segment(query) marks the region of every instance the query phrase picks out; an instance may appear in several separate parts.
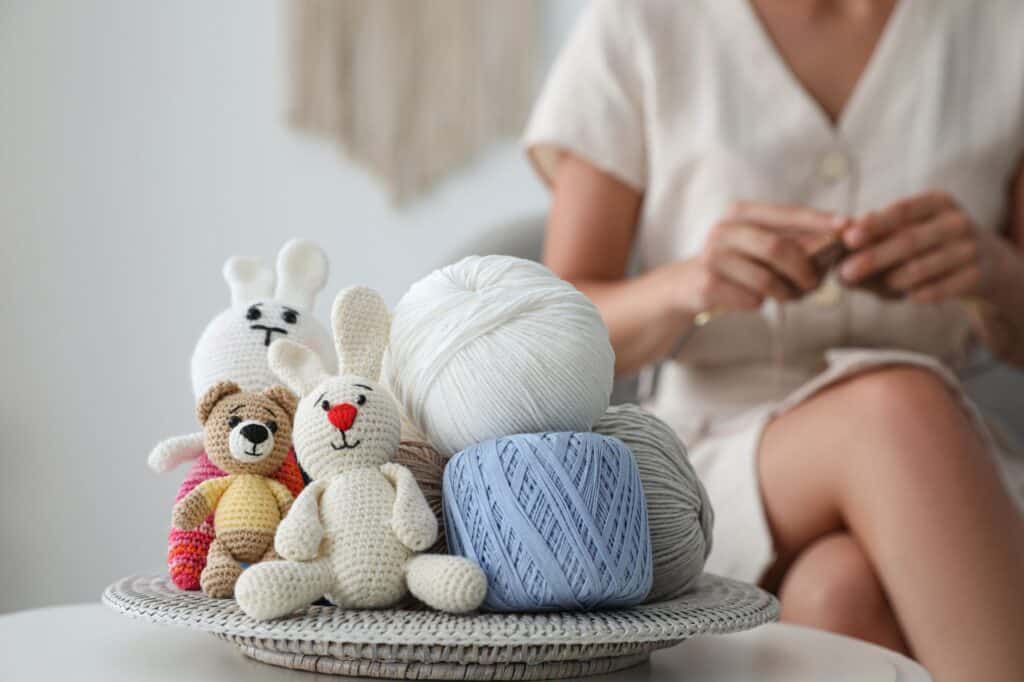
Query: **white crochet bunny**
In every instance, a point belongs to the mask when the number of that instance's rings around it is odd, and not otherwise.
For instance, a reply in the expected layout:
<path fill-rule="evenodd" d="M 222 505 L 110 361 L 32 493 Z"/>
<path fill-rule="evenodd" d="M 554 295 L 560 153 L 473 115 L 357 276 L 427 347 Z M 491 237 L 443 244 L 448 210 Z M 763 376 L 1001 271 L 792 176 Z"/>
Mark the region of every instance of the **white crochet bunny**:
<path fill-rule="evenodd" d="M 309 241 L 291 240 L 283 246 L 277 257 L 277 283 L 273 270 L 256 258 L 232 257 L 224 264 L 223 275 L 231 291 L 231 306 L 216 316 L 204 330 L 195 347 L 191 362 L 191 378 L 196 401 L 214 384 L 229 380 L 239 385 L 243 391 L 260 391 L 279 383 L 266 361 L 271 342 L 281 337 L 292 339 L 314 350 L 329 368 L 335 367 L 327 331 L 312 314 L 315 297 L 326 283 L 328 268 L 326 256 L 320 247 Z M 149 467 L 158 472 L 166 472 L 181 463 L 197 458 L 203 452 L 202 432 L 171 438 L 158 444 L 148 456 Z"/>
<path fill-rule="evenodd" d="M 270 347 L 270 366 L 301 398 L 295 417 L 293 441 L 300 464 L 313 479 L 296 501 L 275 535 L 275 549 L 285 560 L 257 564 L 244 571 L 234 591 L 242 611 L 257 619 L 281 617 L 325 595 L 332 603 L 349 609 L 393 606 L 408 592 L 432 607 L 455 613 L 474 610 L 483 602 L 487 587 L 486 577 L 477 565 L 461 557 L 415 553 L 430 547 L 437 535 L 437 521 L 409 470 L 389 460 L 399 446 L 401 421 L 398 406 L 386 387 L 377 382 L 390 328 L 390 315 L 379 294 L 362 286 L 342 290 L 333 305 L 332 318 L 341 376 L 330 376 L 315 353 L 293 342 L 279 339 Z"/>

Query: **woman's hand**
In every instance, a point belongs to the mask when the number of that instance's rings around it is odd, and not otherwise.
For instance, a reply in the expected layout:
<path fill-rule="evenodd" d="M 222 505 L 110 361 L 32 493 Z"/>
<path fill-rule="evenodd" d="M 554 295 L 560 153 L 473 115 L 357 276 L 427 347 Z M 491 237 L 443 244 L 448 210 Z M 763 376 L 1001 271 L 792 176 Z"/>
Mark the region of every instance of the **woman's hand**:
<path fill-rule="evenodd" d="M 782 301 L 793 300 L 816 288 L 821 280 L 808 255 L 808 246 L 826 235 L 833 234 L 849 224 L 848 218 L 804 207 L 739 201 L 730 207 L 726 214 L 711 230 L 702 252 L 696 257 L 667 266 L 666 274 L 673 280 L 680 308 L 691 315 L 706 311 L 741 310 L 757 309 L 767 297 Z"/>
<path fill-rule="evenodd" d="M 965 211 L 945 192 L 931 192 L 901 200 L 878 212 L 869 213 L 844 230 L 843 238 L 848 248 L 854 251 L 840 266 L 841 277 L 847 284 L 858 285 L 878 276 L 885 288 L 919 302 L 931 302 L 967 296 L 984 297 L 993 281 L 996 264 L 1004 247 L 997 235 L 979 228 Z"/>

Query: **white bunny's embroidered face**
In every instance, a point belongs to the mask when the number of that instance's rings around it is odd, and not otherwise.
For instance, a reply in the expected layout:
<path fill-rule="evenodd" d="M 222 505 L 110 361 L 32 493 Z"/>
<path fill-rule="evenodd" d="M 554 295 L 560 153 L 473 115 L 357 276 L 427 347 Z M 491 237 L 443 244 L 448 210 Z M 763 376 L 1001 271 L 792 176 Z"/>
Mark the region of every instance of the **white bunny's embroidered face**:
<path fill-rule="evenodd" d="M 256 260 L 236 257 L 228 260 L 224 268 L 224 276 L 231 289 L 232 306 L 219 314 L 210 322 L 199 339 L 192 357 L 192 384 L 197 399 L 211 386 L 222 381 L 234 381 L 245 391 L 258 391 L 279 382 L 267 363 L 268 348 L 276 339 L 287 338 L 306 346 L 318 354 L 327 367 L 334 368 L 334 359 L 327 330 L 311 314 L 315 295 L 325 285 L 327 274 L 326 255 L 313 243 L 293 240 L 284 246 L 278 256 L 276 290 L 274 272 Z"/>
<path fill-rule="evenodd" d="M 291 331 L 296 331 L 301 316 L 304 322 L 305 315 L 300 315 L 299 311 L 294 308 L 273 302 L 257 301 L 248 306 L 245 313 L 245 318 L 249 324 L 249 329 L 263 334 L 263 345 L 269 348 L 275 334 L 287 337 Z"/>
<path fill-rule="evenodd" d="M 272 343 L 269 356 L 270 366 L 290 387 L 302 396 L 295 417 L 293 442 L 300 465 L 314 479 L 325 478 L 357 467 L 376 467 L 390 460 L 400 443 L 401 421 L 398 405 L 389 391 L 378 383 L 380 367 L 390 328 L 390 317 L 385 304 L 377 292 L 361 287 L 354 287 L 340 292 L 331 311 L 339 362 L 344 374 L 331 377 L 314 351 L 288 340 L 278 340 Z"/>

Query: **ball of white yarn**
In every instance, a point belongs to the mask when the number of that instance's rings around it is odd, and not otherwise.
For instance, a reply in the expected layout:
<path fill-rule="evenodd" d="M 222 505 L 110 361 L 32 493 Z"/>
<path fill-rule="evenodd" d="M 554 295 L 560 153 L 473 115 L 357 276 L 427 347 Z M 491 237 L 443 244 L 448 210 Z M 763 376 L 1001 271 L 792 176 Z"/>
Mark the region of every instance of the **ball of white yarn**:
<path fill-rule="evenodd" d="M 505 256 L 472 256 L 434 272 L 412 286 L 395 308 L 385 377 L 410 420 L 439 452 L 451 454 L 483 440 L 514 434 L 553 431 L 588 431 L 608 407 L 614 372 L 614 355 L 606 328 L 595 305 L 570 284 L 536 262 Z"/>
<path fill-rule="evenodd" d="M 670 599 L 682 593 L 702 571 L 711 549 L 714 514 L 707 494 L 687 457 L 685 447 L 671 427 L 656 416 L 634 405 L 613 405 L 594 427 L 594 431 L 605 436 L 613 436 L 624 442 L 633 452 L 647 503 L 653 562 L 653 586 L 647 598 L 648 602 Z"/>

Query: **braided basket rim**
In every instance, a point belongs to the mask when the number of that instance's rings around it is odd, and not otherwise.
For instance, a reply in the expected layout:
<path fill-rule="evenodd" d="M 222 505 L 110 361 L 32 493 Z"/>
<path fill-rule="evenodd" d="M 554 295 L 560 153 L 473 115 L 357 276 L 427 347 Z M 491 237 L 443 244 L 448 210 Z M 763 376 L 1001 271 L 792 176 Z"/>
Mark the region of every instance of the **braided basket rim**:
<path fill-rule="evenodd" d="M 779 607 L 776 598 L 754 585 L 705 573 L 696 580 L 692 588 L 676 598 L 628 608 L 590 612 L 498 613 L 456 615 L 427 610 L 398 609 L 349 610 L 331 606 L 313 606 L 288 618 L 262 622 L 247 617 L 232 599 L 212 599 L 199 592 L 181 591 L 166 576 L 140 575 L 124 577 L 107 587 L 101 599 L 105 605 L 125 615 L 157 623 L 187 627 L 229 637 L 286 642 L 320 642 L 340 644 L 395 645 L 426 645 L 452 647 L 584 646 L 606 644 L 677 642 L 699 634 L 722 634 L 750 629 L 778 619 Z"/>

